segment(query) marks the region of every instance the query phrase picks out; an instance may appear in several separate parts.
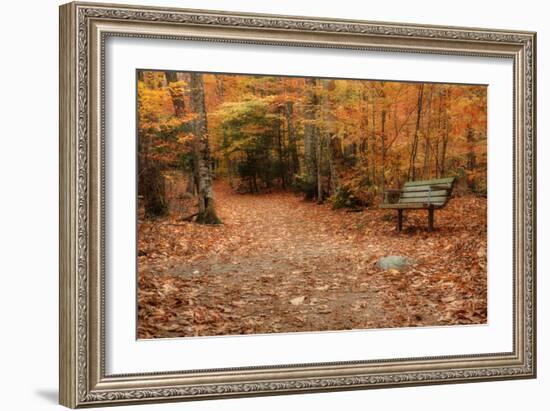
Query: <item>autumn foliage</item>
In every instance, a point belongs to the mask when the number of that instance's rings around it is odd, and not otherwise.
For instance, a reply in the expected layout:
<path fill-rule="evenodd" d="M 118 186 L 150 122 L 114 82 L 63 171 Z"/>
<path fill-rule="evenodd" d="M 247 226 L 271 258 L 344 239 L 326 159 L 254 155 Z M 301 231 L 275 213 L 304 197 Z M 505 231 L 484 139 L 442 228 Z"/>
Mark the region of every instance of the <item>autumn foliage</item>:
<path fill-rule="evenodd" d="M 153 71 L 138 72 L 138 192 L 139 196 L 138 255 L 138 334 L 142 338 L 207 335 L 484 323 L 487 319 L 486 294 L 487 98 L 487 86 L 469 85 Z M 450 203 L 436 214 L 436 232 L 427 232 L 424 211 L 407 212 L 404 233 L 396 233 L 393 213 L 377 209 L 388 188 L 401 188 L 406 181 L 455 177 L 455 188 Z M 375 262 L 387 255 L 404 255 L 416 263 L 404 271 L 379 269 Z"/>
<path fill-rule="evenodd" d="M 400 187 L 405 181 L 455 176 L 463 189 L 482 195 L 486 194 L 486 158 L 487 98 L 485 86 L 346 80 L 339 80 L 233 75 L 203 74 L 207 130 L 214 176 L 227 179 L 240 192 L 260 192 L 276 187 L 295 189 L 321 201 L 336 194 L 339 188 L 367 203 L 379 201 L 385 187 Z M 199 114 L 187 109 L 191 104 L 188 73 L 170 73 L 174 82 L 168 82 L 166 72 L 141 72 L 142 81 L 138 82 L 139 107 L 140 163 L 156 162 L 164 168 L 190 169 L 193 158 L 193 122 Z"/>

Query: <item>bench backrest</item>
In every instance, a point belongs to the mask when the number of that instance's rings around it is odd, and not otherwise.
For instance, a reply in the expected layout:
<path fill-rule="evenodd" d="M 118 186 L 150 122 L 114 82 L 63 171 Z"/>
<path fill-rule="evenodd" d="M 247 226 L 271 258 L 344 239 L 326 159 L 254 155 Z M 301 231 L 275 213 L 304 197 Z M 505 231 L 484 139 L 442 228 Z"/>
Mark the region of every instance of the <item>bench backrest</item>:
<path fill-rule="evenodd" d="M 399 203 L 416 203 L 432 205 L 436 207 L 443 207 L 449 199 L 451 194 L 455 178 L 454 177 L 429 180 L 415 181 L 410 181 L 405 183 L 399 198 Z"/>

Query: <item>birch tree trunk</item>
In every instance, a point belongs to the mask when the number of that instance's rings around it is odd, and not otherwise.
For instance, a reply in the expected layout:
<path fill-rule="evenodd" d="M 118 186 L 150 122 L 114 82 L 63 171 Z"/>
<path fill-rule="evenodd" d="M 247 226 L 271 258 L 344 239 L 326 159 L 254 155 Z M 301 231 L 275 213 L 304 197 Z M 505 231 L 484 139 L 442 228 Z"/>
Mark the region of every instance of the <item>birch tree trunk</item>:
<path fill-rule="evenodd" d="M 193 144 L 196 160 L 196 167 L 195 174 L 197 178 L 198 190 L 198 204 L 199 212 L 196 221 L 203 224 L 220 224 L 221 222 L 216 214 L 215 209 L 214 195 L 212 185 L 212 162 L 207 132 L 207 123 L 203 81 L 202 74 L 196 73 L 190 73 L 190 102 L 191 110 L 196 116 L 193 122 L 193 129 L 194 135 Z"/>

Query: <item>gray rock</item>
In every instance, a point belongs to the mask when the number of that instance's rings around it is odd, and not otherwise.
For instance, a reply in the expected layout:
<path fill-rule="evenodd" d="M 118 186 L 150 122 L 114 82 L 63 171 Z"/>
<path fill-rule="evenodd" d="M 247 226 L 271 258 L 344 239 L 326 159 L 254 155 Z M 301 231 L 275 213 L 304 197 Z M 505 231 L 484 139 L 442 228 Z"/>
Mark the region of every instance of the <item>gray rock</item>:
<path fill-rule="evenodd" d="M 377 267 L 386 270 L 394 269 L 396 270 L 403 271 L 411 265 L 417 263 L 413 259 L 403 256 L 388 256 L 380 258 L 377 262 Z"/>

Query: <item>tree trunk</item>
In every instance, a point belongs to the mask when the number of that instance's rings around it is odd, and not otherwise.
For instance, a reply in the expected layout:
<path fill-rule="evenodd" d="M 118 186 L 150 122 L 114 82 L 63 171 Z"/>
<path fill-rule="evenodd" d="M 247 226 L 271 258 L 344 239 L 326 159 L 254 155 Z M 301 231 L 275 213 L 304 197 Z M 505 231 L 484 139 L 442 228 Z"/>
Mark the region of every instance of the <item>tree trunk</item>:
<path fill-rule="evenodd" d="M 414 181 L 416 177 L 416 159 L 418 144 L 419 131 L 421 122 L 422 112 L 423 98 L 424 84 L 420 84 L 418 90 L 417 113 L 417 117 L 414 135 L 413 140 L 411 147 L 411 152 L 409 162 L 409 167 L 407 177 L 407 181 Z"/>
<path fill-rule="evenodd" d="M 138 193 L 142 196 L 144 206 L 145 216 L 151 218 L 163 216 L 168 213 L 168 202 L 166 198 L 166 191 L 164 178 L 162 172 L 162 164 L 151 156 L 151 149 L 152 141 L 150 136 L 143 135 L 139 135 L 138 154 Z M 140 81 L 145 81 L 143 70 L 138 73 Z"/>
<path fill-rule="evenodd" d="M 449 124 L 450 126 L 448 111 L 447 113 L 447 109 L 449 102 L 449 94 L 447 89 L 444 95 L 445 95 L 445 111 L 443 121 L 444 119 L 444 130 L 443 137 L 441 154 L 440 161 L 440 176 L 445 178 L 445 166 L 447 149 L 449 137 L 449 129 L 450 131 Z"/>
<path fill-rule="evenodd" d="M 469 171 L 473 171 L 475 169 L 476 165 L 476 157 L 474 149 L 474 130 L 470 127 L 468 127 L 466 138 L 467 144 L 468 142 L 467 164 L 467 168 Z"/>
<path fill-rule="evenodd" d="M 373 93 L 372 100 L 372 107 L 371 138 L 371 142 L 370 146 L 371 156 L 371 172 L 372 184 L 376 185 L 376 159 L 375 155 L 376 139 L 376 97 Z"/>
<path fill-rule="evenodd" d="M 279 164 L 279 173 L 281 181 L 281 185 L 284 190 L 287 186 L 287 180 L 286 176 L 287 168 L 284 153 L 282 130 L 282 122 L 279 117 L 277 121 L 277 148 Z"/>
<path fill-rule="evenodd" d="M 433 84 L 427 97 L 426 108 L 426 112 L 424 116 L 425 120 L 424 133 L 424 157 L 422 175 L 424 179 L 430 179 L 429 170 L 430 158 L 431 138 L 432 110 Z"/>
<path fill-rule="evenodd" d="M 362 102 L 361 109 L 361 122 L 362 134 L 360 146 L 361 160 L 362 164 L 366 170 L 368 170 L 369 162 L 368 158 L 370 145 L 369 144 L 369 134 L 368 130 L 369 126 L 368 109 L 368 103 L 369 101 L 368 94 L 363 86 L 361 93 Z M 370 179 L 368 173 L 365 173 L 366 181 L 367 184 L 370 184 Z"/>
<path fill-rule="evenodd" d="M 151 218 L 163 216 L 167 214 L 168 210 L 168 204 L 166 199 L 165 184 L 160 165 L 158 162 L 150 159 L 144 159 L 141 161 L 142 169 L 139 174 L 140 176 L 139 182 L 140 192 L 143 196 L 145 213 L 145 216 Z"/>
<path fill-rule="evenodd" d="M 305 174 L 305 179 L 308 186 L 315 187 L 317 182 L 317 166 L 316 162 L 317 156 L 317 127 L 315 123 L 317 116 L 317 110 L 318 100 L 316 92 L 317 83 L 317 79 L 311 78 L 306 78 L 306 100 L 304 112 L 305 123 L 304 128 L 304 152 Z"/>
<path fill-rule="evenodd" d="M 343 167 L 344 158 L 341 139 L 335 135 L 330 138 L 328 151 L 329 155 L 330 173 L 330 185 L 331 195 L 335 194 L 340 186 L 340 175 L 342 171 Z"/>
<path fill-rule="evenodd" d="M 212 185 L 212 162 L 209 145 L 207 131 L 207 121 L 202 74 L 196 73 L 190 73 L 190 102 L 191 110 L 196 116 L 193 122 L 193 130 L 194 134 L 193 145 L 195 153 L 197 159 L 196 163 L 197 167 L 196 174 L 198 178 L 198 190 L 199 202 L 198 200 L 199 212 L 197 218 L 197 222 L 205 224 L 220 224 L 221 222 L 216 214 L 215 209 L 214 195 Z"/>
<path fill-rule="evenodd" d="M 187 176 L 186 193 L 190 194 L 194 196 L 196 192 L 196 184 L 193 171 L 186 174 L 188 175 Z"/>
<path fill-rule="evenodd" d="M 323 139 L 321 135 L 319 130 L 316 130 L 316 170 L 317 192 L 317 201 L 319 204 L 323 202 L 322 179 L 322 169 L 321 171 L 322 163 L 322 145 Z"/>
<path fill-rule="evenodd" d="M 317 156 L 317 195 L 318 203 L 323 203 L 324 197 L 322 178 L 323 152 L 327 144 L 327 157 L 329 168 L 329 186 L 328 190 L 332 195 L 336 190 L 339 183 L 339 177 L 338 175 L 340 166 L 335 164 L 335 161 L 341 162 L 343 156 L 339 140 L 333 140 L 335 116 L 333 110 L 333 106 L 330 97 L 330 93 L 335 90 L 335 80 L 322 80 L 323 94 L 319 116 L 322 124 L 322 131 L 318 127 Z"/>
<path fill-rule="evenodd" d="M 290 168 L 291 178 L 294 179 L 294 176 L 299 173 L 299 158 L 297 148 L 297 141 L 293 119 L 293 102 L 290 101 L 286 103 L 285 114 L 287 129 L 288 149 L 290 153 Z"/>
<path fill-rule="evenodd" d="M 475 148 L 475 137 L 474 130 L 469 126 L 467 130 L 466 140 L 468 145 L 467 162 L 467 169 L 471 174 L 475 170 L 477 163 L 476 155 L 474 150 Z M 470 175 L 468 175 L 467 184 L 470 190 L 475 191 L 476 187 L 476 182 L 474 178 Z"/>
<path fill-rule="evenodd" d="M 435 166 L 435 178 L 440 178 L 440 174 L 439 151 L 440 143 L 442 132 L 442 96 L 443 91 L 439 88 L 438 97 L 438 104 L 437 127 L 437 137 L 433 145 L 433 150 Z"/>
<path fill-rule="evenodd" d="M 180 86 L 173 84 L 179 81 L 177 72 L 171 71 L 165 71 L 164 73 L 168 89 L 174 109 L 175 116 L 181 119 L 185 118 L 185 90 Z M 191 166 L 191 170 L 184 170 L 187 174 L 187 179 L 186 192 L 190 194 L 194 195 L 196 191 L 196 186 L 197 182 L 195 173 L 196 165 L 196 161 L 193 157 Z"/>
<path fill-rule="evenodd" d="M 382 196 L 384 196 L 385 188 L 385 174 L 386 152 L 385 126 L 386 118 L 386 110 L 382 110 L 381 115 L 381 167 L 380 178 L 381 190 Z"/>

